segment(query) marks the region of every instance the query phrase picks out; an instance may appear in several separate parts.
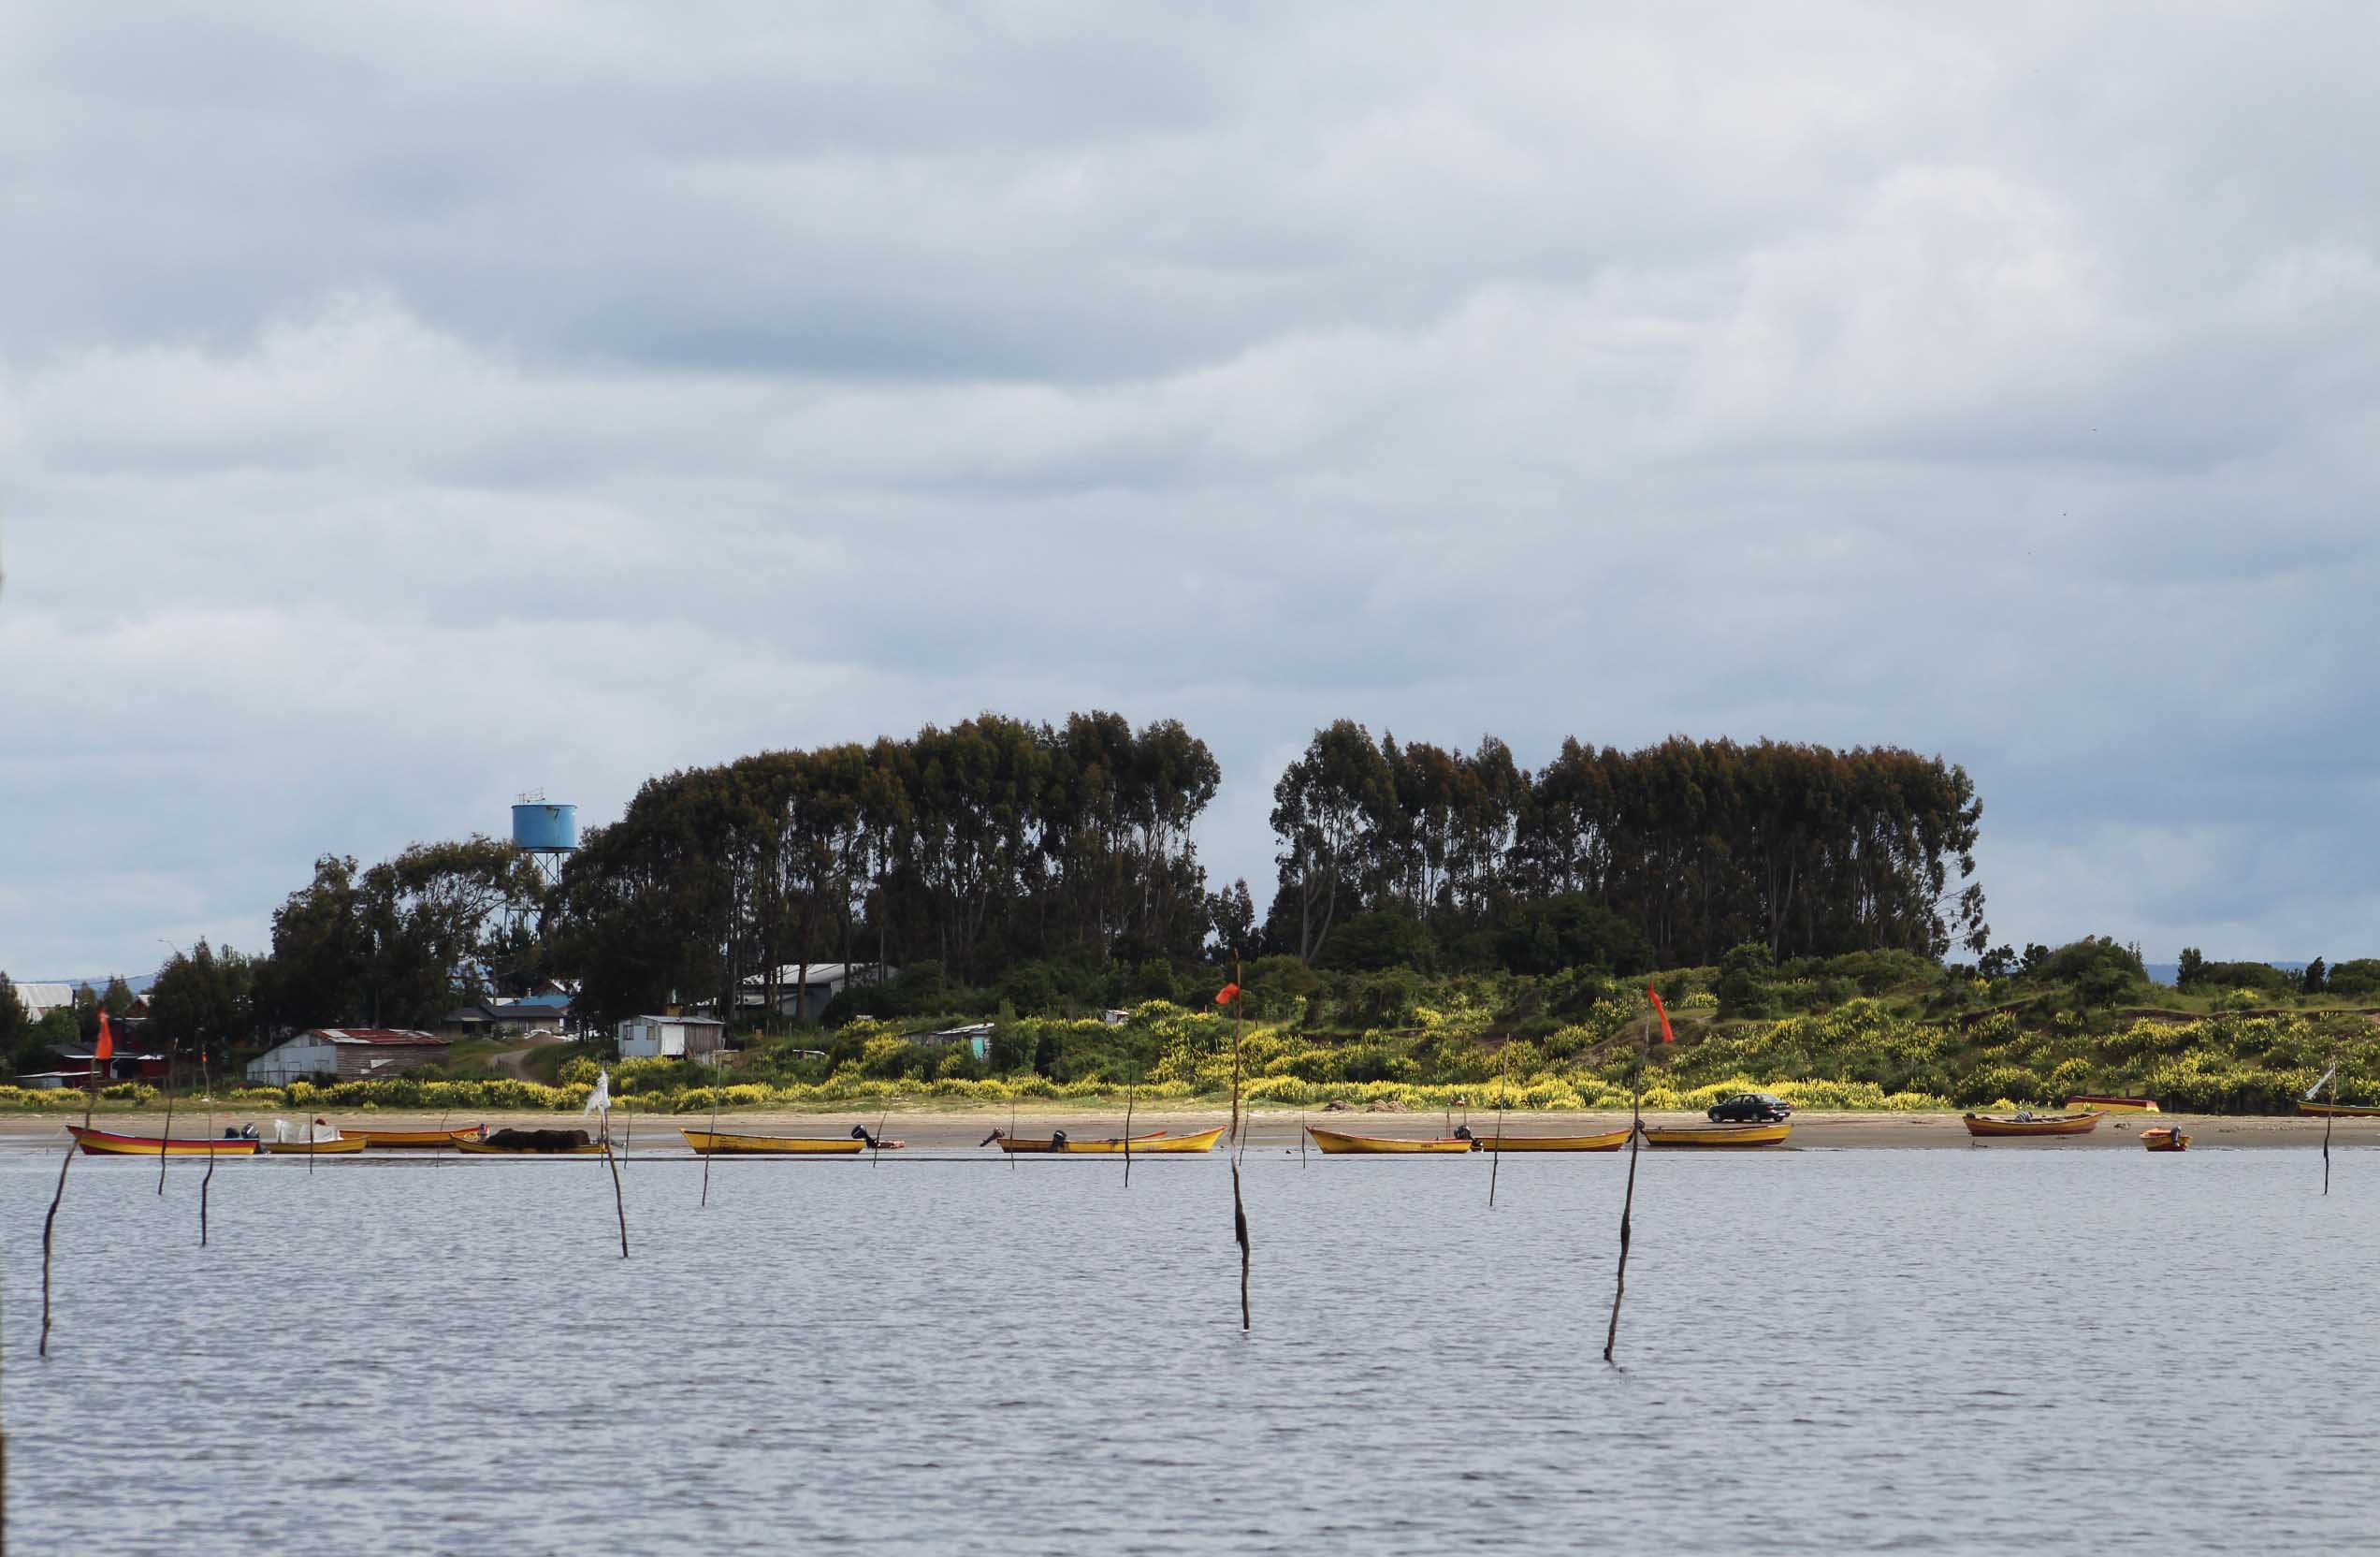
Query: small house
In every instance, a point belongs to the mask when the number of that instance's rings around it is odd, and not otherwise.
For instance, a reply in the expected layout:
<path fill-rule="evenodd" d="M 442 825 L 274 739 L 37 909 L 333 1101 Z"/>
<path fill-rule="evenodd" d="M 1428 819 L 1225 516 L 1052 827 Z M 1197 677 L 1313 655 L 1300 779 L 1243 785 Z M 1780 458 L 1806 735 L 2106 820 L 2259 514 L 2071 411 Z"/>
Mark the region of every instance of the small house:
<path fill-rule="evenodd" d="M 382 1079 L 417 1070 L 443 1059 L 449 1051 L 450 1040 L 430 1033 L 411 1029 L 336 1028 L 309 1030 L 290 1038 L 248 1063 L 244 1073 L 251 1084 L 282 1085 L 293 1081 Z"/>
<path fill-rule="evenodd" d="M 621 1021 L 618 1026 L 618 1044 L 620 1058 L 655 1057 L 699 1057 L 713 1055 L 725 1047 L 725 1025 L 715 1018 L 687 1015 L 646 1015 Z"/>
<path fill-rule="evenodd" d="M 929 1047 L 965 1047 L 977 1060 L 988 1060 L 991 1040 L 995 1024 L 986 1022 L 914 1036 L 910 1041 Z"/>

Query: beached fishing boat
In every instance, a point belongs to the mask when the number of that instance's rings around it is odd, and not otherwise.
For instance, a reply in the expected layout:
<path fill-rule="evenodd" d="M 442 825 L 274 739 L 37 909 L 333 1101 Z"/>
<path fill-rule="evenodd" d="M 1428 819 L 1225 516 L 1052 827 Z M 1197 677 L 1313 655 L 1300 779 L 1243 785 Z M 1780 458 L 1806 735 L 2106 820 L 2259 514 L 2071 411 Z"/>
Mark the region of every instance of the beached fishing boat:
<path fill-rule="evenodd" d="M 485 1125 L 474 1125 L 462 1129 L 394 1130 L 370 1129 L 342 1133 L 357 1136 L 373 1148 L 389 1149 L 439 1149 L 450 1147 L 460 1140 L 478 1140 L 486 1136 Z"/>
<path fill-rule="evenodd" d="M 2300 1114 L 2322 1117 L 2358 1118 L 2380 1117 L 2380 1107 L 2319 1102 L 2301 1100 L 2298 1106 Z"/>
<path fill-rule="evenodd" d="M 592 1140 L 584 1129 L 500 1129 L 478 1141 L 458 1139 L 453 1143 L 458 1152 L 478 1155 L 542 1156 L 550 1155 L 591 1155 L 604 1153 L 606 1146 Z"/>
<path fill-rule="evenodd" d="M 256 1155 L 264 1143 L 251 1137 L 195 1138 L 160 1138 L 126 1135 L 70 1125 L 65 1128 L 86 1155 L 159 1156 L 166 1156 Z"/>
<path fill-rule="evenodd" d="M 1371 1137 L 1308 1127 L 1307 1131 L 1320 1151 L 1328 1155 L 1466 1154 L 1473 1150 L 1473 1142 L 1466 1138 L 1455 1137 L 1424 1139 Z"/>
<path fill-rule="evenodd" d="M 2145 1149 L 2152 1152 L 2176 1152 L 2186 1151 L 2193 1138 L 2173 1127 L 2154 1127 L 2141 1131 L 2141 1142 Z"/>
<path fill-rule="evenodd" d="M 342 1135 L 335 1138 L 313 1141 L 268 1141 L 262 1142 L 265 1152 L 271 1155 L 351 1155 L 364 1151 L 369 1143 L 360 1136 Z"/>
<path fill-rule="evenodd" d="M 1657 1147 L 1756 1147 L 1781 1143 L 1788 1139 L 1794 1126 L 1790 1122 L 1741 1125 L 1694 1125 L 1673 1127 L 1644 1126 L 1645 1144 Z"/>
<path fill-rule="evenodd" d="M 1474 1139 L 1474 1149 L 1487 1152 L 1617 1152 L 1626 1146 L 1632 1128 L 1624 1127 L 1615 1130 L 1585 1135 L 1547 1136 L 1478 1134 Z"/>
<path fill-rule="evenodd" d="M 863 1151 L 867 1143 L 863 1137 L 833 1138 L 810 1138 L 703 1131 L 682 1128 L 680 1132 L 696 1154 L 792 1156 L 854 1156 Z"/>
<path fill-rule="evenodd" d="M 1970 1113 L 1962 1117 L 1971 1137 L 2039 1137 L 2085 1134 L 2096 1128 L 2102 1115 L 2096 1111 L 2069 1114 L 2036 1115 L 2021 1113 L 2014 1116 L 1981 1115 Z"/>
<path fill-rule="evenodd" d="M 2069 1112 L 2097 1111 L 2103 1113 L 2146 1113 L 2162 1112 L 2155 1099 L 2079 1094 L 2071 1096 L 2066 1100 L 2065 1107 Z"/>
<path fill-rule="evenodd" d="M 1224 1126 L 1212 1130 L 1178 1137 L 1161 1131 L 1153 1137 L 1132 1137 L 1130 1142 L 1131 1155 L 1205 1153 L 1212 1150 L 1224 1133 Z M 1056 1149 L 1067 1154 L 1122 1154 L 1126 1144 L 1122 1137 L 1089 1141 L 1067 1140 Z"/>
<path fill-rule="evenodd" d="M 1062 1131 L 1055 1131 L 1052 1136 L 1039 1138 L 1011 1137 L 1002 1130 L 995 1129 L 980 1145 L 996 1145 L 1004 1153 L 1035 1155 L 1041 1154 L 1064 1154 L 1079 1149 L 1092 1151 L 1103 1149 L 1102 1142 L 1082 1142 L 1080 1148 Z M 1168 1131 L 1158 1130 L 1131 1137 L 1132 1149 L 1136 1154 L 1152 1149 L 1150 1144 L 1168 1138 Z M 1121 1139 L 1117 1138 L 1115 1149 L 1121 1151 Z"/>

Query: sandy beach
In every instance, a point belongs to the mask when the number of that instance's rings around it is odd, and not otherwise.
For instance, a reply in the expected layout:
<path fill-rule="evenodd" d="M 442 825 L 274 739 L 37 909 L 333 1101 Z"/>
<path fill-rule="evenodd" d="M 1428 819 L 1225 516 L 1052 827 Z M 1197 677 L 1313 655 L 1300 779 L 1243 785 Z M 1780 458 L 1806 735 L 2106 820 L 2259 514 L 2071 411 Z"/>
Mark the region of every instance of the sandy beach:
<path fill-rule="evenodd" d="M 2318 1147 L 2326 1123 L 2320 1118 L 2112 1114 L 2088 1135 L 2032 1140 L 1974 1141 L 1955 1113 L 1810 1113 L 1795 1114 L 1793 1134 L 1784 1149 L 2138 1150 L 2138 1131 L 2153 1125 L 2177 1125 L 2194 1138 L 2193 1149 Z M 1475 1135 L 1489 1135 L 1497 1126 L 1494 1113 L 1379 1113 L 1252 1109 L 1247 1112 L 1250 1151 L 1297 1151 L 1304 1124 L 1371 1135 L 1417 1138 L 1444 1134 L 1450 1125 L 1468 1124 Z M 981 1151 L 988 1161 L 1001 1155 L 980 1144 L 993 1129 L 1009 1128 L 1009 1108 L 896 1108 L 883 1123 L 883 1135 L 922 1152 Z M 451 1113 L 374 1109 L 325 1115 L 345 1128 L 417 1129 L 469 1127 L 571 1128 L 586 1123 L 580 1115 L 537 1112 Z M 757 1110 L 719 1114 L 721 1128 L 758 1134 L 847 1136 L 855 1124 L 877 1129 L 878 1112 Z M 1078 1105 L 1045 1103 L 1014 1110 L 1019 1134 L 1045 1134 L 1057 1128 L 1081 1140 L 1122 1134 L 1123 1111 L 1094 1112 Z M 621 1110 L 613 1114 L 613 1136 L 637 1155 L 686 1152 L 679 1128 L 707 1127 L 705 1114 L 639 1114 Z M 0 1114 L 0 1150 L 42 1150 L 65 1144 L 65 1124 L 80 1116 L 63 1113 Z M 1503 1128 L 1510 1134 L 1575 1134 L 1615 1128 L 1627 1115 L 1607 1113 L 1534 1112 L 1507 1115 Z M 1132 1131 L 1192 1132 L 1228 1122 L 1227 1108 L 1133 1111 Z M 127 1134 L 154 1134 L 166 1122 L 162 1110 L 100 1113 L 96 1127 Z M 2380 1145 L 2380 1119 L 2339 1119 L 2332 1139 L 2334 1146 Z M 172 1125 L 176 1137 L 204 1134 L 208 1114 L 178 1107 Z M 269 1136 L 275 1115 L 217 1113 L 212 1128 L 253 1122 Z M 1649 1124 L 1699 1123 L 1700 1114 L 1647 1113 Z"/>

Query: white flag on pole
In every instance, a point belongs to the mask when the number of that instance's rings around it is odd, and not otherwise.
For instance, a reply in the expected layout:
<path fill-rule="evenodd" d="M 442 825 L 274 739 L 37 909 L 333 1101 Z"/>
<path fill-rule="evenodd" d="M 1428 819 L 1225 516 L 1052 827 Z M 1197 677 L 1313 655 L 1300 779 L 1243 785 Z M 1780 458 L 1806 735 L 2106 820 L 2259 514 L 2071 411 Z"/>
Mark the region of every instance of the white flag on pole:
<path fill-rule="evenodd" d="M 2304 1095 L 2305 1099 L 2311 1100 L 2321 1091 L 2322 1087 L 2329 1083 L 2335 1075 L 2338 1065 L 2334 1062 Z"/>
<path fill-rule="evenodd" d="M 608 1070 L 599 1070 L 599 1078 L 588 1099 L 584 1113 L 598 1113 L 607 1115 L 611 1103 L 608 1082 Z"/>

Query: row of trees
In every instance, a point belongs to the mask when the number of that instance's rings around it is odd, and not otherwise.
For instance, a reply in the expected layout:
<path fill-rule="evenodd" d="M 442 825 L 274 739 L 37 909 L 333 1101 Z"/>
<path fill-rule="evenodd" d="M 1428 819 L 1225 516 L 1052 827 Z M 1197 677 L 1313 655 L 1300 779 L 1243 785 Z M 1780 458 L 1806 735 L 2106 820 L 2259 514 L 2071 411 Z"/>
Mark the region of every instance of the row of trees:
<path fill-rule="evenodd" d="M 774 1009 L 781 968 L 799 985 L 813 962 L 933 960 L 967 983 L 988 983 L 1003 964 L 1025 959 L 1197 956 L 1217 919 L 1253 920 L 1244 887 L 1211 901 L 1189 830 L 1216 793 L 1221 770 L 1206 745 L 1171 720 L 1135 729 L 1119 715 L 1092 711 L 1050 726 L 989 714 L 901 740 L 769 752 L 648 781 L 617 823 L 591 831 L 564 869 L 550 938 L 557 968 L 582 978 L 582 1005 L 605 1017 L 679 999 L 732 1001 L 747 978 L 758 976 Z"/>
<path fill-rule="evenodd" d="M 1268 943 L 1309 960 L 1328 956 L 1332 935 L 1351 915 L 1394 911 L 1429 927 L 1440 944 L 1512 945 L 1516 918 L 1552 903 L 1574 920 L 1601 913 L 1633 930 L 1657 963 L 1708 962 L 1730 946 L 1756 941 L 1774 958 L 1896 948 L 1939 958 L 1955 944 L 1981 951 L 1988 935 L 1981 887 L 1972 881 L 1981 805 L 1963 768 L 1899 749 L 1833 749 L 1769 741 L 1751 746 L 1676 737 L 1633 753 L 1566 741 L 1555 760 L 1532 777 L 1491 736 L 1468 754 L 1383 737 L 1343 720 L 1320 732 L 1274 789 L 1279 890 L 1265 928 Z"/>

